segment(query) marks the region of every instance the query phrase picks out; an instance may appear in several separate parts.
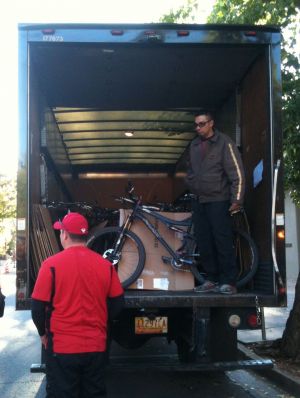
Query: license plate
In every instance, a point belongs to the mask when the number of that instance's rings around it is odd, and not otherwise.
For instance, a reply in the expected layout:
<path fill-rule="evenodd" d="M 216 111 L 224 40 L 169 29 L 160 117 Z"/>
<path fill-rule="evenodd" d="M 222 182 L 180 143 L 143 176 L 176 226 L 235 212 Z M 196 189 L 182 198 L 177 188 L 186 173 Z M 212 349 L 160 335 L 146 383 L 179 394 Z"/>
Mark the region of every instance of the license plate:
<path fill-rule="evenodd" d="M 146 317 L 135 317 L 135 334 L 160 334 L 167 333 L 168 331 L 168 318 L 166 317 L 156 317 L 152 319 L 150 319 Z"/>

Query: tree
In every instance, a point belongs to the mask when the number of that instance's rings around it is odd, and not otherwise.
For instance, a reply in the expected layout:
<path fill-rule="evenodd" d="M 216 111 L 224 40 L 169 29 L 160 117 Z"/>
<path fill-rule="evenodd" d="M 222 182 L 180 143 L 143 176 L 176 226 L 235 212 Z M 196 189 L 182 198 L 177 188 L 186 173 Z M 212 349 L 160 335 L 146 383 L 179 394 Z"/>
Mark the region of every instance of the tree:
<path fill-rule="evenodd" d="M 15 180 L 9 178 L 3 175 L 0 175 L 0 222 L 1 222 L 5 219 L 15 217 L 16 211 L 16 191 Z"/>
<path fill-rule="evenodd" d="M 249 24 L 264 24 L 277 25 L 281 27 L 283 35 L 282 48 L 282 80 L 283 102 L 283 123 L 284 145 L 285 185 L 296 205 L 300 206 L 300 68 L 299 50 L 297 50 L 297 37 L 300 33 L 300 0 L 270 0 L 259 2 L 252 0 L 217 0 L 211 14 L 207 22 L 214 23 Z"/>
<path fill-rule="evenodd" d="M 14 240 L 15 233 L 14 228 L 15 223 L 13 221 L 15 217 L 16 211 L 16 187 L 15 180 L 9 178 L 3 175 L 0 175 L 0 233 L 1 237 L 0 242 L 0 255 L 5 256 L 9 252 L 13 252 Z"/>
<path fill-rule="evenodd" d="M 195 19 L 195 14 L 197 10 L 198 6 L 198 1 L 196 0 L 186 0 L 186 4 L 180 7 L 176 10 L 171 9 L 168 14 L 164 14 L 160 19 L 161 22 L 170 23 L 174 23 L 193 22 Z"/>

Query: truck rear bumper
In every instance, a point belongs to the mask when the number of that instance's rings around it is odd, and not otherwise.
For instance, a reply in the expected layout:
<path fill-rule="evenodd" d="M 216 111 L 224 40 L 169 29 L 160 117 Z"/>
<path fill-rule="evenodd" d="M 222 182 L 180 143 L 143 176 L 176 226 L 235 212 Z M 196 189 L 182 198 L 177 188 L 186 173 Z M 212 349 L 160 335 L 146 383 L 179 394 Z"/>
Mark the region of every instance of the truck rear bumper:
<path fill-rule="evenodd" d="M 275 295 L 268 295 L 257 292 L 246 293 L 244 292 L 228 296 L 218 293 L 200 293 L 189 290 L 185 291 L 167 291 L 145 290 L 127 290 L 125 293 L 126 308 L 145 308 L 162 307 L 166 308 L 173 307 L 248 307 L 255 306 L 258 302 L 260 307 L 274 307 L 279 306 L 278 297 Z"/>
<path fill-rule="evenodd" d="M 146 362 L 144 357 L 133 360 L 133 358 L 127 357 L 121 359 L 119 358 L 111 358 L 108 368 L 109 371 L 124 371 L 129 372 L 148 371 L 152 370 L 159 371 L 165 371 L 169 372 L 174 371 L 180 371 L 184 372 L 191 371 L 224 371 L 242 369 L 269 369 L 273 367 L 273 362 L 269 359 L 247 359 L 235 361 L 228 361 L 205 363 L 181 363 L 178 361 L 176 356 L 170 356 L 168 357 L 164 356 L 159 358 L 154 356 L 153 358 L 149 357 L 148 356 Z M 45 364 L 32 364 L 30 370 L 31 373 L 45 373 Z"/>
<path fill-rule="evenodd" d="M 126 371 L 135 372 L 149 370 L 173 372 L 171 371 L 224 371 L 242 369 L 269 369 L 273 367 L 273 362 L 269 359 L 246 359 L 234 361 L 229 361 L 194 363 L 183 363 L 179 362 L 176 356 L 165 356 L 161 357 L 147 357 L 147 360 L 140 358 L 123 358 L 111 358 L 108 370 L 119 371 Z"/>

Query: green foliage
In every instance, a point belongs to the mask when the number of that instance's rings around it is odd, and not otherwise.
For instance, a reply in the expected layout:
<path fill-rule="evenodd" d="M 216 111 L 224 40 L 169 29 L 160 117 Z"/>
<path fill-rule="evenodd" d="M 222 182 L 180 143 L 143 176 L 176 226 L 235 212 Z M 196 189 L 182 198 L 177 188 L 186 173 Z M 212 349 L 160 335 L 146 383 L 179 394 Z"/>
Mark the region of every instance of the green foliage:
<path fill-rule="evenodd" d="M 17 218 L 25 218 L 26 216 L 27 200 L 27 194 L 26 190 L 27 186 L 27 177 L 26 170 L 24 166 L 22 167 L 20 166 L 18 170 L 17 177 L 17 184 L 18 188 L 17 199 Z"/>
<path fill-rule="evenodd" d="M 209 23 L 252 24 L 270 24 L 279 25 L 284 28 L 284 27 L 289 25 L 293 16 L 296 15 L 296 9 L 299 8 L 300 4 L 299 0 L 265 0 L 261 1 L 253 0 L 217 0 L 212 12 L 208 19 Z"/>
<path fill-rule="evenodd" d="M 3 175 L 0 175 L 0 222 L 4 220 L 4 219 L 11 218 L 15 217 L 16 211 L 16 184 L 15 180 L 13 180 Z"/>
<path fill-rule="evenodd" d="M 16 238 L 16 234 L 15 227 L 12 231 L 11 236 L 8 242 L 7 241 L 6 250 L 6 254 L 13 255 L 15 252 Z"/>
<path fill-rule="evenodd" d="M 3 175 L 0 175 L 0 255 L 5 256 L 9 252 L 13 252 L 15 241 L 14 237 L 15 235 L 15 223 L 14 219 L 16 215 L 16 181 Z"/>
<path fill-rule="evenodd" d="M 164 15 L 160 18 L 160 22 L 169 23 L 175 23 L 192 22 L 195 20 L 195 16 L 193 15 L 196 11 L 198 7 L 198 1 L 196 0 L 187 0 L 185 5 L 179 8 L 175 11 L 172 8 L 169 13 Z"/>
<path fill-rule="evenodd" d="M 282 80 L 283 102 L 283 122 L 284 144 L 285 183 L 287 191 L 289 190 L 294 203 L 300 206 L 300 99 L 300 59 L 299 50 L 296 45 L 300 34 L 300 0 L 271 0 L 259 2 L 255 0 L 217 0 L 212 12 L 208 19 L 209 23 L 277 25 L 281 27 L 283 36 L 282 47 Z"/>

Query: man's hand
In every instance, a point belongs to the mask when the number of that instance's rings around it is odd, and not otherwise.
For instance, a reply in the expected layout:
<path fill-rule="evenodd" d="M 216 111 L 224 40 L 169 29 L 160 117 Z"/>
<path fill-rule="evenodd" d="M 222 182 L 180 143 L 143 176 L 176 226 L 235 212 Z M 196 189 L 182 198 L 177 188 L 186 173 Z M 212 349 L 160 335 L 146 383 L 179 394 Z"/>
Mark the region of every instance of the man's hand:
<path fill-rule="evenodd" d="M 45 334 L 42 336 L 40 336 L 41 342 L 45 349 L 47 348 L 48 340 L 47 335 Z"/>
<path fill-rule="evenodd" d="M 229 212 L 232 214 L 239 212 L 241 209 L 241 205 L 238 203 L 232 203 L 229 209 Z"/>

